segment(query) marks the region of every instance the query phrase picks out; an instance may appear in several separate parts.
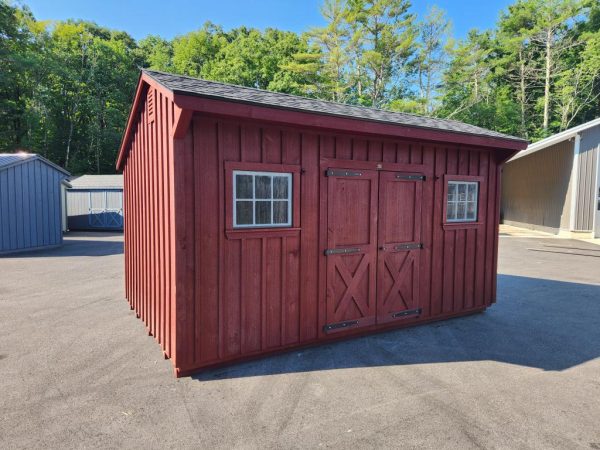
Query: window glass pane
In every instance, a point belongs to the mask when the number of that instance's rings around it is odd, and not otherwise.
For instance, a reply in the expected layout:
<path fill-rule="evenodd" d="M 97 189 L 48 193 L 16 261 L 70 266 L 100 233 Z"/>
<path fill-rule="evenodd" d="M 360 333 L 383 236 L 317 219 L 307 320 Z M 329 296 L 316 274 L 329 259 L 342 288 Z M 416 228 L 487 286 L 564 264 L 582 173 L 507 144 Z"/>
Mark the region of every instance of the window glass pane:
<path fill-rule="evenodd" d="M 236 225 L 253 225 L 252 215 L 253 201 L 236 201 Z"/>
<path fill-rule="evenodd" d="M 275 201 L 273 205 L 273 223 L 278 224 L 284 224 L 288 223 L 288 201 Z"/>
<path fill-rule="evenodd" d="M 256 197 L 254 198 L 261 199 L 268 199 L 272 198 L 271 195 L 271 182 L 272 178 L 269 176 L 255 176 L 256 190 Z"/>
<path fill-rule="evenodd" d="M 476 194 L 477 184 L 475 183 L 469 183 L 468 187 L 468 191 L 467 200 L 470 201 L 475 201 L 476 199 Z"/>
<path fill-rule="evenodd" d="M 253 199 L 253 175 L 244 175 L 236 174 L 236 199 Z"/>
<path fill-rule="evenodd" d="M 474 202 L 469 202 L 467 205 L 467 219 L 470 220 L 476 220 L 476 203 Z"/>
<path fill-rule="evenodd" d="M 454 220 L 456 217 L 456 203 L 448 203 L 447 208 L 447 220 Z"/>
<path fill-rule="evenodd" d="M 466 201 L 466 184 L 464 183 L 462 183 L 458 185 L 458 200 L 461 201 Z"/>
<path fill-rule="evenodd" d="M 288 199 L 288 182 L 289 178 L 286 177 L 277 176 L 273 178 L 273 198 L 278 199 Z"/>
<path fill-rule="evenodd" d="M 272 201 L 255 201 L 255 220 L 257 225 L 263 224 L 272 224 L 271 217 L 271 207 Z"/>
<path fill-rule="evenodd" d="M 460 220 L 464 220 L 466 216 L 466 204 L 462 202 L 459 202 L 457 205 L 457 219 Z"/>
<path fill-rule="evenodd" d="M 451 195 L 455 195 L 456 193 L 456 184 L 454 183 L 449 183 L 448 188 L 448 194 Z"/>

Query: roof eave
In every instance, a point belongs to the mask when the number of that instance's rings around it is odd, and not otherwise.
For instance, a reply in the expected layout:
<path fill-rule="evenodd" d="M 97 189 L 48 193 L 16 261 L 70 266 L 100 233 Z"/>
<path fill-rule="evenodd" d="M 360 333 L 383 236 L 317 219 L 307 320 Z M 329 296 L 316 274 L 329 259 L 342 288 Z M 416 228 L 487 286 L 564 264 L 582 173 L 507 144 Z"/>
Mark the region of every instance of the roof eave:
<path fill-rule="evenodd" d="M 443 142 L 447 141 L 453 143 L 505 149 L 517 151 L 526 148 L 528 142 L 524 140 L 467 133 L 455 131 L 409 125 L 363 118 L 355 118 L 343 115 L 338 115 L 321 112 L 314 112 L 286 107 L 282 108 L 276 106 L 244 101 L 238 101 L 215 96 L 196 94 L 184 91 L 173 89 L 174 101 L 179 108 L 200 112 L 233 117 L 242 117 L 282 123 L 289 123 L 318 128 L 326 128 L 335 130 L 360 132 L 358 124 L 367 124 L 375 129 L 363 131 L 368 134 L 380 134 L 392 136 Z M 348 125 L 344 128 L 338 125 L 343 123 Z M 290 120 L 291 117 L 302 118 L 297 120 Z M 332 121 L 336 122 L 338 126 L 332 125 Z"/>
<path fill-rule="evenodd" d="M 545 149 L 575 137 L 585 131 L 596 126 L 600 126 L 600 117 L 593 120 L 556 134 L 532 144 L 525 149 L 518 153 L 507 162 L 511 162 L 534 153 Z"/>
<path fill-rule="evenodd" d="M 540 145 L 535 145 L 541 143 L 541 141 L 529 146 L 525 149 L 519 152 L 509 160 L 506 162 L 511 162 L 527 156 L 537 152 L 543 150 L 570 139 L 574 138 L 579 132 L 570 133 L 559 138 L 553 139 Z"/>
<path fill-rule="evenodd" d="M 133 102 L 129 112 L 125 130 L 122 137 L 118 154 L 116 165 L 116 170 L 121 170 L 122 165 L 126 151 L 125 150 L 130 139 L 132 131 L 135 114 L 138 110 L 140 104 L 143 85 L 145 75 L 143 71 L 140 72 Z"/>

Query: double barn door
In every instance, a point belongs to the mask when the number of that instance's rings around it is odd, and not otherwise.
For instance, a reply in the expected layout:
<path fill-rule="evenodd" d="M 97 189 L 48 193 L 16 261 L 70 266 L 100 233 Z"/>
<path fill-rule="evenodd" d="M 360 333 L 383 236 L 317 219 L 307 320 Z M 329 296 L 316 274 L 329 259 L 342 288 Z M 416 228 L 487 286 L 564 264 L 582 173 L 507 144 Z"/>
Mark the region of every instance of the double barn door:
<path fill-rule="evenodd" d="M 327 264 L 326 319 L 325 332 L 330 333 L 419 316 L 419 263 L 421 248 L 421 204 L 423 176 L 419 174 L 387 171 L 338 169 L 327 169 L 327 248 L 325 252 Z"/>

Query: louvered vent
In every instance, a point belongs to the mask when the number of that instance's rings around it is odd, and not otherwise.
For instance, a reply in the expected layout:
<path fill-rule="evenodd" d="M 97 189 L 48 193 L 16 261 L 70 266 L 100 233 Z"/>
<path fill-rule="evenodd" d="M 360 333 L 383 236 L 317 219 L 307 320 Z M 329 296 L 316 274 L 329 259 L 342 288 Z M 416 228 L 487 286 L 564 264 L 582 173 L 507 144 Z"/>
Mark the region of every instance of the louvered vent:
<path fill-rule="evenodd" d="M 148 118 L 148 122 L 151 123 L 154 121 L 155 115 L 154 94 L 154 90 L 150 89 L 148 92 L 147 99 Z"/>

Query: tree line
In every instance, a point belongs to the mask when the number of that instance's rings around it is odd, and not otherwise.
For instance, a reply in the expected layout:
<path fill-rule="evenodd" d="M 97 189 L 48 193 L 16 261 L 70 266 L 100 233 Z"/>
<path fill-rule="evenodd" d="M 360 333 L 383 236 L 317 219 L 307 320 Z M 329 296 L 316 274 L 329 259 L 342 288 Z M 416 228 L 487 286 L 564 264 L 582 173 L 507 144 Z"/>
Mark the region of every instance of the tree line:
<path fill-rule="evenodd" d="M 55 21 L 37 20 L 27 7 L 0 1 L 0 151 L 28 150 L 39 153 L 75 173 L 111 173 L 141 67 L 327 100 L 452 119 L 535 140 L 600 116 L 600 4 L 595 0 L 518 0 L 501 13 L 494 30 L 471 30 L 463 40 L 451 38 L 451 24 L 443 10 L 433 6 L 424 17 L 417 17 L 408 0 L 325 0 L 321 8 L 326 25 L 298 33 L 269 28 L 265 30 L 243 27 L 227 30 L 209 21 L 197 30 L 167 40 L 153 34 L 137 41 L 126 32 L 108 29 L 91 22 L 79 20 Z"/>

